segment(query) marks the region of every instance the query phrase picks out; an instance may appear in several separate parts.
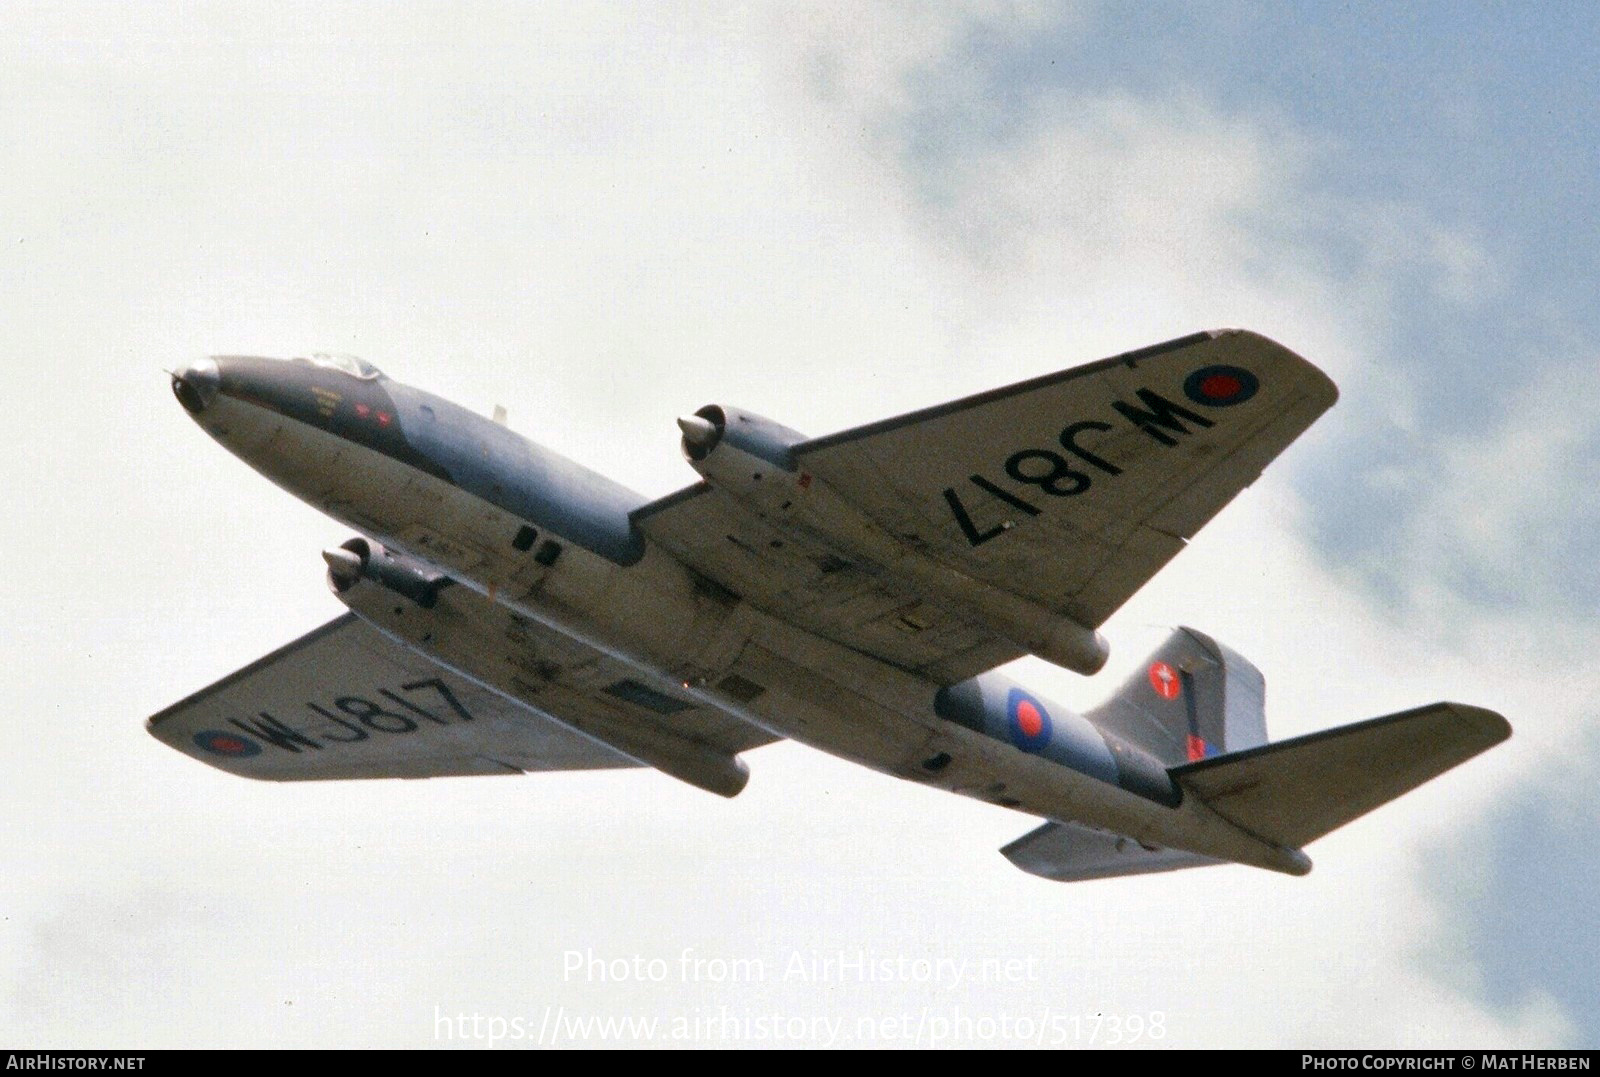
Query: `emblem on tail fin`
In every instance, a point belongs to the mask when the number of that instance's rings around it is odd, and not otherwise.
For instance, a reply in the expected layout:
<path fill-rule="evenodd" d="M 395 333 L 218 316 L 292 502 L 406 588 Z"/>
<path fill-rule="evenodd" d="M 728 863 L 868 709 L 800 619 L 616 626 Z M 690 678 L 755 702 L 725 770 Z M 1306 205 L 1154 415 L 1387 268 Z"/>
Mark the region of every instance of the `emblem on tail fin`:
<path fill-rule="evenodd" d="M 1179 628 L 1144 662 L 1112 698 L 1085 715 L 1098 726 L 1139 747 L 1167 766 L 1193 762 L 1265 743 L 1264 686 L 1260 673 L 1243 657 L 1195 629 Z"/>
<path fill-rule="evenodd" d="M 1170 701 L 1178 698 L 1181 691 L 1181 681 L 1175 670 L 1165 661 L 1158 661 L 1149 666 L 1149 677 L 1151 685 L 1157 695 L 1164 700 Z"/>

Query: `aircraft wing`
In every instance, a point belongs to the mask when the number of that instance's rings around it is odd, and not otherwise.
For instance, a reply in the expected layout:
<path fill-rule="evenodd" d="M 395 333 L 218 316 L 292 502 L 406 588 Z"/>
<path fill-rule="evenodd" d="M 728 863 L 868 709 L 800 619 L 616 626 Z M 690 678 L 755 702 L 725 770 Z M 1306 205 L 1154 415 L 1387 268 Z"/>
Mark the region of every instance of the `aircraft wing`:
<path fill-rule="evenodd" d="M 371 778 L 416 778 L 640 766 L 634 759 L 521 702 L 446 669 L 348 613 L 150 718 L 146 726 L 155 738 L 207 764 L 240 776 L 277 781 Z M 547 713 L 593 728 L 631 728 L 670 713 L 676 731 L 731 754 L 776 738 L 722 715 L 667 696 L 630 678 L 626 666 L 530 622 L 518 625 L 513 650 L 529 667 L 520 683 Z"/>
<path fill-rule="evenodd" d="M 818 479 L 912 550 L 1093 628 L 1102 623 L 1337 398 L 1333 382 L 1306 361 L 1258 334 L 1232 330 L 1192 336 L 793 446 L 799 497 Z M 1018 646 L 909 581 L 860 563 L 822 539 L 777 531 L 718 489 L 702 482 L 635 511 L 634 524 L 696 570 L 788 621 L 941 683 L 954 683 L 1024 654 Z"/>
<path fill-rule="evenodd" d="M 1336 387 L 1321 371 L 1277 343 L 1245 330 L 1205 332 L 914 413 L 799 444 L 792 451 L 801 469 L 820 479 L 902 541 L 972 576 L 1062 613 L 1089 629 L 1100 625 L 1338 398 Z"/>

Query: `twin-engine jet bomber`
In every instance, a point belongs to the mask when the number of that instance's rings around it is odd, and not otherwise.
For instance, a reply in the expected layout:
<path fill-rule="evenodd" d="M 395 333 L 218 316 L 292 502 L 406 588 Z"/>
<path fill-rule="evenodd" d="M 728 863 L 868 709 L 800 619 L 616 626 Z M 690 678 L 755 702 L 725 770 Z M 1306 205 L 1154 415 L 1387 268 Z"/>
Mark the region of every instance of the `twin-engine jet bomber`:
<path fill-rule="evenodd" d="M 321 556 L 346 614 L 148 720 L 154 737 L 231 774 L 276 781 L 469 775 L 645 766 L 730 798 L 748 781 L 741 753 L 786 737 L 894 775 L 1043 818 L 1002 852 L 1025 872 L 1072 881 L 1233 862 L 1299 875 L 1311 869 L 1304 845 L 1506 739 L 1510 726 L 1490 710 L 1443 702 L 1282 742 L 1267 741 L 1262 674 L 1237 653 L 1195 629 L 1180 628 L 1104 704 L 1079 716 L 993 670 L 1027 653 L 1090 676 L 1108 657 L 1098 628 L 1336 399 L 1335 385 L 1311 364 L 1261 335 L 1234 330 L 1198 334 L 815 440 L 757 415 L 714 404 L 679 420 L 682 450 L 701 481 L 653 502 L 484 418 L 345 356 L 202 358 L 171 377 L 176 398 L 205 431 L 272 481 L 361 533 Z"/>

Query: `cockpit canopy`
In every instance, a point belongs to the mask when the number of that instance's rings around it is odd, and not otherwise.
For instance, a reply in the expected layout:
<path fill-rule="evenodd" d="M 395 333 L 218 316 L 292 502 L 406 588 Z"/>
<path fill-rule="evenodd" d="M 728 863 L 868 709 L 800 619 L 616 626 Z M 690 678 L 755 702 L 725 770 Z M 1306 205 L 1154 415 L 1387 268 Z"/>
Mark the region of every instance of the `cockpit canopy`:
<path fill-rule="evenodd" d="M 306 357 L 301 357 L 296 360 L 315 366 L 338 371 L 353 377 L 365 380 L 376 379 L 382 372 L 371 363 L 352 355 L 341 353 L 328 353 L 318 352 Z"/>

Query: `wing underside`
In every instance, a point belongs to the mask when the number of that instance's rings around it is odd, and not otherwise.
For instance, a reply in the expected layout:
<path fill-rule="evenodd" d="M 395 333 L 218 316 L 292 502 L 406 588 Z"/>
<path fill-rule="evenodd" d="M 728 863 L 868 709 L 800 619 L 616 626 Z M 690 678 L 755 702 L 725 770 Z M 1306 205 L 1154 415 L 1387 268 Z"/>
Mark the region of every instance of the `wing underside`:
<path fill-rule="evenodd" d="M 521 702 L 447 668 L 348 613 L 149 719 L 151 735 L 191 757 L 237 775 L 272 781 L 431 777 L 634 767 L 642 764 L 607 743 L 571 728 L 635 729 L 660 734 L 662 729 L 728 755 L 776 739 L 724 714 L 663 693 L 618 662 L 532 622 L 519 621 L 515 634 L 482 635 L 479 650 L 498 648 L 526 669 L 528 702 Z"/>
<path fill-rule="evenodd" d="M 1251 332 L 1228 330 L 1202 333 L 796 446 L 798 465 L 873 517 L 885 530 L 974 578 L 1023 596 L 1091 628 L 1100 625 L 1336 400 L 1338 391 L 1324 373 L 1282 346 Z"/>
<path fill-rule="evenodd" d="M 250 666 L 152 717 L 147 726 L 155 738 L 205 763 L 241 776 L 278 781 L 521 773 L 542 770 L 579 770 L 636 766 L 632 760 L 440 667 L 347 614 L 291 643 Z"/>

